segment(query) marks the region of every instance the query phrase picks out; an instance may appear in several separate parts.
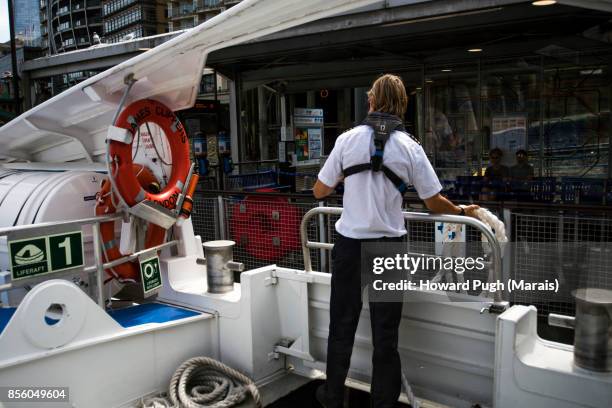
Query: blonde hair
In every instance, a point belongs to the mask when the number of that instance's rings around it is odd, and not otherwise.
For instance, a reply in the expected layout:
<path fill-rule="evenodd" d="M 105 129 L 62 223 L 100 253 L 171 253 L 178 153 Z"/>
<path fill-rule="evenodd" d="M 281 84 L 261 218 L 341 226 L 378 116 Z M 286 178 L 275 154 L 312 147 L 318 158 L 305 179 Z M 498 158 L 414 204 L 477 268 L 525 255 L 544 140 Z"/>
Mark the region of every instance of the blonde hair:
<path fill-rule="evenodd" d="M 390 74 L 384 74 L 375 80 L 367 94 L 374 111 L 387 113 L 395 115 L 401 118 L 404 114 L 407 108 L 408 98 L 402 79 L 398 76 Z"/>

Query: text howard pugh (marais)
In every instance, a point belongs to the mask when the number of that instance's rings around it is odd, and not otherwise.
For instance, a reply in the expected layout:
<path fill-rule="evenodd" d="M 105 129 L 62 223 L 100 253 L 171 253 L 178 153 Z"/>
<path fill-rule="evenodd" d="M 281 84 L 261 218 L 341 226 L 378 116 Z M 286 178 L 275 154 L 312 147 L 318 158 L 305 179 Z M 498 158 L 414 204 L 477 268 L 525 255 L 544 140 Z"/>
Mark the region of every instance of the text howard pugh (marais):
<path fill-rule="evenodd" d="M 557 279 L 538 282 L 510 279 L 506 281 L 498 281 L 489 282 L 479 279 L 465 280 L 461 278 L 465 272 L 476 271 L 482 271 L 488 266 L 484 257 L 445 257 L 408 254 L 404 253 L 385 257 L 380 256 L 372 258 L 370 271 L 373 277 L 369 280 L 373 289 L 379 291 L 435 290 L 442 291 L 484 291 L 488 292 L 505 291 L 552 291 L 557 292 L 559 288 L 559 283 Z M 456 282 L 446 282 L 423 279 L 419 280 L 403 279 L 408 274 L 413 275 L 417 272 L 429 272 L 433 273 L 446 272 L 454 272 L 458 278 Z M 387 271 L 387 276 L 383 275 Z"/>
<path fill-rule="evenodd" d="M 494 282 L 489 282 L 478 280 L 469 280 L 462 282 L 434 282 L 427 280 L 412 281 L 404 279 L 398 281 L 388 282 L 381 279 L 372 280 L 372 286 L 374 290 L 381 291 L 407 291 L 411 290 L 436 291 L 451 291 L 455 292 L 464 291 L 481 291 L 490 292 L 503 291 L 507 290 L 511 292 L 515 290 L 520 291 L 549 291 L 558 292 L 559 284 L 558 280 L 550 281 L 546 280 L 542 282 L 530 282 L 523 280 L 519 280 L 509 279 L 505 282 L 498 281 Z"/>

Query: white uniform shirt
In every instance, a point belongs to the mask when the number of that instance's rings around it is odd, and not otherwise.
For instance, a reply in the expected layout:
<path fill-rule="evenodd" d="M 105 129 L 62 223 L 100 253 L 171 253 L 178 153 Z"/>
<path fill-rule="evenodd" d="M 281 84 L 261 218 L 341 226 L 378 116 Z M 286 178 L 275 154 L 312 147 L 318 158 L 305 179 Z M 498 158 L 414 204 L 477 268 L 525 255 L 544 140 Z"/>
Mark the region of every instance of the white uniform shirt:
<path fill-rule="evenodd" d="M 344 180 L 343 213 L 335 225 L 337 231 L 344 236 L 357 239 L 388 237 L 399 237 L 406 234 L 405 224 L 402 212 L 402 196 L 398 190 L 382 171 L 375 172 L 369 170 L 351 175 Z M 404 132 L 394 131 L 385 144 L 383 162 L 388 167 L 408 185 L 413 185 L 422 200 L 432 197 L 441 191 L 442 187 L 422 147 Z M 327 186 L 334 187 L 342 177 L 342 170 L 357 164 L 368 163 L 375 151 L 372 128 L 362 124 L 338 136 L 332 151 L 318 175 L 318 179 Z"/>

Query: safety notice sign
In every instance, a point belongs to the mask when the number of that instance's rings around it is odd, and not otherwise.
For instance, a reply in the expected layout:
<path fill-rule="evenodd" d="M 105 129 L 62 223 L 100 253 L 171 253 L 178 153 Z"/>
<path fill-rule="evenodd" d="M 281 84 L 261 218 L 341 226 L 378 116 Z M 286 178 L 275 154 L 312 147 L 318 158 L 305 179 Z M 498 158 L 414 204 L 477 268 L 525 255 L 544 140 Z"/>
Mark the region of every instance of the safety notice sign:
<path fill-rule="evenodd" d="M 82 235 L 82 231 L 73 231 L 53 235 L 34 237 L 16 240 L 12 240 L 8 242 L 10 266 L 12 276 L 12 280 L 17 280 L 59 271 L 80 267 L 84 265 Z"/>
<path fill-rule="evenodd" d="M 140 266 L 141 278 L 144 294 L 146 295 L 156 290 L 157 289 L 161 288 L 162 284 L 160 269 L 159 259 L 158 255 L 147 259 L 140 260 Z"/>

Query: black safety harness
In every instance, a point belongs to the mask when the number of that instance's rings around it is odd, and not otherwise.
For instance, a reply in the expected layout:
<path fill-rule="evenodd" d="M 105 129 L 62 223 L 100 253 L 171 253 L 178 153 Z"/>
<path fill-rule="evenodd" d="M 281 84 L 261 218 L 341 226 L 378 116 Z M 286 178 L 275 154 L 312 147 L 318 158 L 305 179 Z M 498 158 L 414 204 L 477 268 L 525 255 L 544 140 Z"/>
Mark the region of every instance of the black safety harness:
<path fill-rule="evenodd" d="M 407 133 L 401 119 L 394 115 L 378 112 L 374 112 L 369 114 L 362 124 L 369 126 L 374 130 L 374 137 L 375 153 L 371 157 L 370 162 L 354 165 L 347 168 L 343 169 L 344 178 L 351 176 L 351 175 L 370 170 L 375 172 L 382 171 L 385 175 L 403 195 L 407 189 L 407 186 L 401 178 L 389 168 L 383 164 L 384 149 L 385 145 L 393 131 L 397 130 L 406 134 L 418 143 L 419 142 Z"/>

